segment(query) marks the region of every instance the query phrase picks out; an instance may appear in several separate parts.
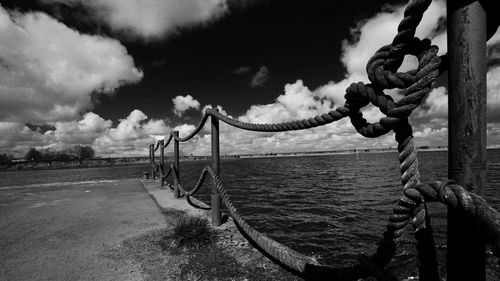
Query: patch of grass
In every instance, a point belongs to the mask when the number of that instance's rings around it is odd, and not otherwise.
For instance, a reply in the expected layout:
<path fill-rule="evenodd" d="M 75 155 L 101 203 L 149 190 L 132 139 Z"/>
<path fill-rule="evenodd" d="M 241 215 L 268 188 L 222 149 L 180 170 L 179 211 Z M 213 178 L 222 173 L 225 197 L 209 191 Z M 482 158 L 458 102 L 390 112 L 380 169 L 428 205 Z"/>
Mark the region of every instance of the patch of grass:
<path fill-rule="evenodd" d="M 215 235 L 207 219 L 203 217 L 198 217 L 186 215 L 182 215 L 174 225 L 172 229 L 172 233 L 169 238 L 173 240 L 176 245 L 180 248 L 197 249 L 208 246 L 213 245 L 215 241 Z"/>

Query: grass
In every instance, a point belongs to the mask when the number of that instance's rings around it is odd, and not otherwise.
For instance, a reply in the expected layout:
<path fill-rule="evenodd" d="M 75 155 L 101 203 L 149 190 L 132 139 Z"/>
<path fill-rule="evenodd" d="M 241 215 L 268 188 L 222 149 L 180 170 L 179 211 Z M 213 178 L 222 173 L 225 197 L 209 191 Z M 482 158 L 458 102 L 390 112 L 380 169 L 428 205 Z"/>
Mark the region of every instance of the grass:
<path fill-rule="evenodd" d="M 114 260 L 131 261 L 139 266 L 147 281 L 161 281 L 165 280 L 180 281 L 210 281 L 214 280 L 225 281 L 264 281 L 268 280 L 279 281 L 301 280 L 273 264 L 256 251 L 248 247 L 244 248 L 228 248 L 228 244 L 220 245 L 220 230 L 214 230 L 206 218 L 187 215 L 185 212 L 173 209 L 161 209 L 167 223 L 167 228 L 136 237 L 123 242 L 122 246 L 111 248 L 104 252 L 105 256 Z"/>
<path fill-rule="evenodd" d="M 202 217 L 196 217 L 187 215 L 183 215 L 174 223 L 171 234 L 167 237 L 174 241 L 175 245 L 179 248 L 195 249 L 199 249 L 208 246 L 213 245 L 215 240 L 215 236 L 209 222 L 206 218 Z"/>

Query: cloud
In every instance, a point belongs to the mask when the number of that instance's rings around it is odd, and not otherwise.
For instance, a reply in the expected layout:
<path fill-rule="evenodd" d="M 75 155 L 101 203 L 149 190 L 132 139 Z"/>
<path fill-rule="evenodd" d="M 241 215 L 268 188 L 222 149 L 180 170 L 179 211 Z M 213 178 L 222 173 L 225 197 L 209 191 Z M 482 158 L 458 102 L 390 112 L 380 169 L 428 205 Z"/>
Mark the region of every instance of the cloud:
<path fill-rule="evenodd" d="M 282 122 L 290 120 L 312 117 L 311 115 L 327 112 L 332 109 L 332 102 L 322 97 L 319 92 L 313 92 L 304 85 L 302 80 L 298 80 L 292 84 L 286 84 L 284 88 L 284 94 L 278 96 L 275 103 L 264 105 L 253 105 L 243 116 L 238 117 L 242 121 L 256 123 Z"/>
<path fill-rule="evenodd" d="M 153 119 L 149 119 L 142 111 L 135 109 L 125 118 L 120 120 L 116 127 L 107 129 L 93 142 L 93 146 L 97 153 L 101 155 L 116 156 L 120 157 L 127 156 L 137 156 L 141 155 L 146 156 L 148 152 L 148 145 L 160 139 L 164 139 L 171 129 L 163 120 Z"/>
<path fill-rule="evenodd" d="M 200 103 L 190 95 L 185 95 L 187 96 L 176 96 L 176 97 L 172 99 L 174 106 L 173 110 L 174 114 L 180 117 L 188 110 L 191 109 L 199 109 L 200 107 Z"/>
<path fill-rule="evenodd" d="M 252 78 L 250 84 L 251 87 L 254 88 L 260 86 L 261 86 L 267 82 L 270 78 L 269 73 L 269 69 L 265 66 L 261 66 L 254 76 Z"/>
<path fill-rule="evenodd" d="M 251 70 L 251 68 L 247 66 L 241 66 L 239 67 L 234 70 L 233 69 L 233 74 L 240 75 L 242 75 L 250 72 Z"/>
<path fill-rule="evenodd" d="M 343 52 L 342 59 L 346 69 L 345 78 L 340 81 L 330 81 L 315 89 L 309 89 L 306 85 L 306 81 L 299 80 L 285 85 L 283 93 L 276 98 L 275 102 L 261 105 L 253 105 L 243 114 L 235 118 L 245 122 L 260 123 L 277 123 L 306 118 L 325 113 L 345 103 L 345 90 L 351 83 L 360 81 L 369 82 L 365 70 L 367 61 L 381 46 L 391 43 L 397 31 L 397 26 L 403 17 L 404 6 L 396 6 L 388 8 L 369 19 L 361 22 L 352 31 L 352 38 L 343 42 L 342 48 Z M 376 139 L 368 140 L 357 133 L 347 117 L 332 124 L 303 131 L 295 131 L 275 133 L 257 133 L 239 130 L 221 123 L 221 153 L 252 153 L 259 152 L 329 150 L 364 148 L 396 147 L 393 133 Z M 424 16 L 423 24 L 417 29 L 417 34 L 431 37 L 436 44 L 442 45 L 446 37 L 442 28 L 442 19 L 445 15 L 445 5 L 443 1 L 434 2 Z M 210 154 L 210 141 L 209 134 L 202 135 L 191 142 L 183 146 L 184 153 L 203 154 Z M 430 131 L 418 126 L 415 131 L 420 137 L 433 136 L 432 144 L 437 145 L 446 131 L 440 121 L 435 121 Z M 437 102 L 441 102 L 445 93 L 444 88 L 432 92 L 429 101 L 433 116 L 435 111 L 442 111 Z M 365 118 L 372 123 L 378 121 L 384 115 L 373 106 L 368 106 L 362 109 Z M 407 59 L 401 69 L 409 70 L 416 67 L 416 59 Z M 267 77 L 269 72 L 263 67 L 260 76 Z"/>
<path fill-rule="evenodd" d="M 326 112 L 344 103 L 345 89 L 353 82 L 363 81 L 368 83 L 365 71 L 366 62 L 380 46 L 390 43 L 396 33 L 397 25 L 402 17 L 403 6 L 396 6 L 385 10 L 360 23 L 352 31 L 352 40 L 344 40 L 342 60 L 346 69 L 345 78 L 339 81 L 325 81 L 325 84 L 315 89 L 307 87 L 307 81 L 299 80 L 286 84 L 282 93 L 277 93 L 275 101 L 268 104 L 250 106 L 247 111 L 235 118 L 245 122 L 262 123 L 273 123 L 312 117 Z M 99 116 L 88 114 L 78 121 L 54 124 L 55 130 L 42 133 L 33 131 L 21 124 L 4 122 L 0 124 L 0 134 L 8 136 L 0 141 L 0 146 L 8 142 L 21 144 L 25 147 L 33 140 L 40 145 L 48 145 L 55 140 L 64 143 L 74 141 L 85 141 L 92 144 L 99 155 L 147 155 L 147 146 L 168 134 L 173 125 L 167 124 L 162 120 L 149 119 L 142 111 L 136 109 L 114 126 Z M 366 139 L 357 133 L 347 118 L 331 124 L 303 131 L 295 131 L 275 133 L 262 133 L 245 131 L 231 127 L 221 122 L 220 129 L 221 154 L 231 153 L 282 152 L 366 148 L 396 147 L 394 135 L 390 134 L 374 139 Z M 415 137 L 418 145 L 445 145 L 447 141 L 447 91 L 445 87 L 438 87 L 433 90 L 411 117 Z M 488 74 L 488 141 L 490 145 L 500 143 L 500 114 L 495 115 L 500 105 L 500 67 L 491 64 Z M 422 24 L 417 30 L 417 35 L 431 38 L 434 43 L 440 46 L 441 52 L 446 51 L 446 33 L 442 26 L 445 13 L 444 1 L 434 1 L 425 15 Z M 210 154 L 210 121 L 201 132 L 189 142 L 181 144 L 181 150 L 184 154 L 205 155 Z M 177 96 L 173 101 L 176 114 L 180 117 L 186 110 L 201 108 L 200 103 L 191 96 Z M 364 116 L 371 122 L 377 121 L 383 116 L 377 108 L 370 106 L 363 109 Z M 179 130 L 182 137 L 195 130 L 194 124 L 176 124 L 174 129 Z M 415 66 L 415 60 L 407 60 L 401 69 L 409 69 Z M 498 33 L 488 43 L 489 47 L 498 43 L 495 38 L 499 38 Z M 86 139 L 82 136 L 85 129 L 90 137 Z M 174 100 L 178 98 L 178 106 Z M 221 112 L 227 113 L 220 107 Z"/>
<path fill-rule="evenodd" d="M 91 9 L 98 15 L 99 19 L 109 25 L 114 30 L 135 37 L 139 37 L 145 39 L 159 39 L 176 32 L 181 28 L 197 25 L 212 21 L 227 13 L 227 7 L 226 0 L 38 0 L 50 4 L 55 3 L 67 5 L 81 4 Z"/>
<path fill-rule="evenodd" d="M 0 122 L 0 153 L 12 153 L 17 157 L 21 157 L 32 147 L 39 149 L 49 148 L 63 149 L 73 145 L 90 145 L 95 149 L 98 156 L 110 156 L 114 157 L 133 156 L 146 156 L 149 144 L 165 138 L 171 130 L 171 127 L 163 120 L 149 118 L 142 111 L 135 109 L 128 116 L 121 120 L 114 126 L 112 120 L 105 120 L 97 114 L 90 112 L 84 115 L 80 120 L 61 122 L 55 122 L 52 129 L 42 133 L 40 130 L 33 130 L 23 124 L 16 122 Z"/>
<path fill-rule="evenodd" d="M 127 54 L 125 47 L 115 40 L 98 36 L 92 36 L 79 33 L 45 14 L 36 12 L 23 14 L 16 12 L 9 12 L 0 6 L 0 93 L 0 120 L 7 121 L 39 123 L 66 120 L 73 120 L 79 117 L 81 112 L 92 108 L 91 94 L 96 93 L 111 94 L 120 86 L 138 82 L 144 74 L 134 66 L 133 58 Z"/>
<path fill-rule="evenodd" d="M 279 95 L 273 103 L 260 105 L 253 105 L 243 114 L 236 118 L 242 121 L 256 123 L 276 123 L 312 117 L 326 112 L 345 103 L 345 90 L 351 83 L 361 81 L 369 83 L 365 70 L 367 61 L 381 46 L 391 43 L 397 32 L 397 27 L 403 16 L 404 6 L 392 6 L 368 19 L 360 22 L 351 32 L 351 38 L 342 43 L 342 60 L 346 69 L 345 79 L 338 81 L 331 81 L 315 89 L 309 89 L 306 85 L 307 81 L 297 80 L 296 82 L 285 85 L 283 94 Z M 333 150 L 338 149 L 396 147 L 393 133 L 369 140 L 359 135 L 355 130 L 349 120 L 345 118 L 332 124 L 304 131 L 297 131 L 274 133 L 256 133 L 238 130 L 226 125 L 221 125 L 221 153 L 242 153 L 290 151 Z M 433 90 L 420 112 L 416 112 L 412 118 L 416 138 L 423 141 L 421 145 L 446 145 L 447 125 L 443 115 L 447 113 L 447 99 L 445 86 Z M 445 1 L 433 1 L 417 30 L 417 36 L 429 38 L 440 47 L 440 54 L 446 53 L 446 31 L 443 27 L 446 12 Z M 207 133 L 185 146 L 185 153 L 210 154 L 210 140 Z M 362 110 L 365 118 L 372 123 L 378 121 L 384 115 L 374 106 L 367 106 Z M 416 67 L 416 59 L 407 57 L 400 71 L 410 70 Z M 393 96 L 398 93 L 387 91 Z"/>
<path fill-rule="evenodd" d="M 30 147 L 37 145 L 43 146 L 50 145 L 52 140 L 50 138 L 39 132 L 32 130 L 25 125 L 20 123 L 12 122 L 0 122 L 0 152 L 5 153 L 12 154 L 18 157 L 22 157 L 26 153 Z"/>
<path fill-rule="evenodd" d="M 84 115 L 81 120 L 65 122 L 56 122 L 54 125 L 55 129 L 44 133 L 46 136 L 50 136 L 58 147 L 64 147 L 75 144 L 86 145 L 92 144 L 96 138 L 102 134 L 113 125 L 111 120 L 105 120 L 95 113 L 89 112 Z"/>

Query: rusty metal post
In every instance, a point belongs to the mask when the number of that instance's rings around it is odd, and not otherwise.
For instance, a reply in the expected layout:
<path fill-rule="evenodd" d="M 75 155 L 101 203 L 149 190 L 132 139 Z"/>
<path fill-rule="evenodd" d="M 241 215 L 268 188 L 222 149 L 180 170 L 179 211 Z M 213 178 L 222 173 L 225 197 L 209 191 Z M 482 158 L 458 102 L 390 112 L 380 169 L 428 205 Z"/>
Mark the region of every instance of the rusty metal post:
<path fill-rule="evenodd" d="M 448 73 L 449 103 L 449 178 L 454 180 L 469 191 L 481 194 L 486 184 L 486 17 L 485 12 L 479 1 L 459 0 L 447 0 L 447 6 L 449 75 Z M 485 246 L 475 222 L 469 221 L 449 207 L 448 214 L 447 280 L 485 280 Z"/>
<path fill-rule="evenodd" d="M 212 115 L 211 117 L 211 129 L 212 151 L 212 155 L 213 167 L 219 177 L 220 177 L 220 165 L 219 136 L 219 120 Z M 212 223 L 214 226 L 218 226 L 222 224 L 221 207 L 221 198 L 219 193 L 214 183 L 212 188 L 211 199 Z"/>
<path fill-rule="evenodd" d="M 174 198 L 179 198 L 180 196 L 180 192 L 179 187 L 180 181 L 179 176 L 180 178 L 179 161 L 179 142 L 177 139 L 179 135 L 179 131 L 173 131 L 174 139 L 174 158 L 173 162 L 174 166 L 174 171 L 172 171 L 174 174 Z"/>
<path fill-rule="evenodd" d="M 159 183 L 160 187 L 164 185 L 164 149 L 163 144 L 164 146 L 164 140 L 160 140 L 160 146 L 159 144 L 160 154 L 160 159 L 159 166 L 160 164 L 159 173 Z"/>
<path fill-rule="evenodd" d="M 150 144 L 150 155 L 151 171 L 151 175 L 153 180 L 155 179 L 155 175 L 154 158 L 154 144 Z"/>

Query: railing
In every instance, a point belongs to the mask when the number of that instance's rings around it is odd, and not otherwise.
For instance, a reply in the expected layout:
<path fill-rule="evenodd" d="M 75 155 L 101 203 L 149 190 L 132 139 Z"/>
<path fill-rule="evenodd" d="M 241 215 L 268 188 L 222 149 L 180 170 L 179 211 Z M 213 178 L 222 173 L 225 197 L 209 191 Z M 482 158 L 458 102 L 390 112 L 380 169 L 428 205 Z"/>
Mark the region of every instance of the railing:
<path fill-rule="evenodd" d="M 203 209 L 190 199 L 200 188 L 207 175 L 212 178 L 211 206 L 212 222 L 216 226 L 222 223 L 221 204 L 225 205 L 230 215 L 244 236 L 248 239 L 267 256 L 284 267 L 302 276 L 314 279 L 343 280 L 354 280 L 374 275 L 378 280 L 394 280 L 384 269 L 393 256 L 404 228 L 410 223 L 414 227 L 419 263 L 420 280 L 440 280 L 430 220 L 427 210 L 427 202 L 440 202 L 447 205 L 454 216 L 458 216 L 467 227 L 474 225 L 473 233 L 477 244 L 490 244 L 496 257 L 500 257 L 500 214 L 480 196 L 467 190 L 452 180 L 437 181 L 430 183 L 421 183 L 417 155 L 408 118 L 430 91 L 433 81 L 447 69 L 445 62 L 455 59 L 437 55 L 439 49 L 427 39 L 421 40 L 413 36 L 423 14 L 432 0 L 414 0 L 407 7 L 393 42 L 379 49 L 368 62 L 366 67 L 370 84 L 360 82 L 351 84 L 346 90 L 346 103 L 327 113 L 306 119 L 274 124 L 255 124 L 243 122 L 220 113 L 217 109 L 206 108 L 197 127 L 188 136 L 180 137 L 178 131 L 172 131 L 166 141 L 161 140 L 150 145 L 151 175 L 162 187 L 171 173 L 174 185 L 166 184 L 173 189 L 175 198 L 185 196 L 190 205 Z M 277 132 L 308 129 L 329 124 L 348 116 L 356 131 L 367 138 L 376 138 L 394 130 L 398 147 L 403 194 L 396 203 L 376 252 L 371 256 L 361 256 L 353 267 L 337 268 L 319 264 L 315 259 L 296 252 L 252 228 L 237 211 L 220 177 L 219 154 L 219 120 L 239 129 L 262 132 Z M 209 116 L 211 120 L 212 154 L 212 164 L 204 168 L 197 182 L 189 192 L 182 186 L 179 177 L 179 143 L 188 141 L 200 132 Z M 461 257 L 448 257 L 448 276 L 450 280 L 458 280 L 466 276 L 474 276 L 463 280 L 484 280 L 484 261 L 482 261 L 483 271 L 459 268 L 455 259 L 467 260 L 468 252 L 463 252 Z M 387 116 L 372 125 L 364 119 L 360 109 L 371 103 Z M 466 15 L 463 9 L 478 9 L 477 2 L 462 5 L 448 4 L 448 18 Z M 417 56 L 418 68 L 404 73 L 397 72 L 406 54 Z M 500 22 L 499 17 L 489 17 L 486 31 L 483 25 L 484 39 L 493 35 Z M 174 140 L 174 160 L 166 173 L 164 149 Z M 396 102 L 389 96 L 384 94 L 383 89 L 401 88 L 404 97 Z M 499 11 L 497 2 L 490 1 L 483 3 L 488 11 Z M 463 23 L 457 27 L 449 26 L 448 32 L 452 33 L 470 23 Z M 155 162 L 155 153 L 160 148 L 160 162 Z M 464 68 L 481 71 L 485 74 L 485 69 L 476 69 L 468 64 Z M 483 16 L 473 12 L 473 17 L 485 17 L 483 10 Z M 458 81 L 472 84 L 476 81 Z M 449 44 L 450 49 L 459 47 Z M 466 272 L 461 277 L 457 272 Z M 450 95 L 456 94 L 450 89 Z M 479 149 L 485 150 L 484 144 Z"/>

